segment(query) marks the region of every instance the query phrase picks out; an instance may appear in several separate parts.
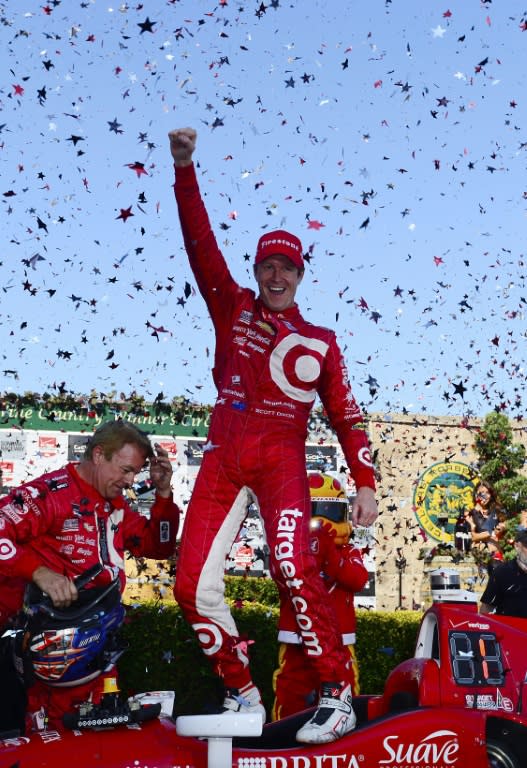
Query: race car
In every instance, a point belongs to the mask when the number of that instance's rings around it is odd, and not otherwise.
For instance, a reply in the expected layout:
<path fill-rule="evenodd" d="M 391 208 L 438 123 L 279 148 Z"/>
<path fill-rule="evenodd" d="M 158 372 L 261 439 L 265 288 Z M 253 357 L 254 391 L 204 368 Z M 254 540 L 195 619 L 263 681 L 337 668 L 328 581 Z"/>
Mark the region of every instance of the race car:
<path fill-rule="evenodd" d="M 1 739 L 0 744 L 0 768 L 163 768 L 381 768 L 527 768 L 527 708 L 525 643 L 527 639 L 527 620 L 502 616 L 478 614 L 475 595 L 459 588 L 459 574 L 445 570 L 432 573 L 433 604 L 423 616 L 417 639 L 414 657 L 401 663 L 389 674 L 382 694 L 354 697 L 357 729 L 337 741 L 324 745 L 302 745 L 295 742 L 295 732 L 312 714 L 312 709 L 262 727 L 260 716 L 230 714 L 170 717 L 156 701 L 156 695 L 130 700 L 119 705 L 126 715 L 124 724 L 114 723 L 107 712 L 89 711 L 69 722 L 69 728 Z"/>

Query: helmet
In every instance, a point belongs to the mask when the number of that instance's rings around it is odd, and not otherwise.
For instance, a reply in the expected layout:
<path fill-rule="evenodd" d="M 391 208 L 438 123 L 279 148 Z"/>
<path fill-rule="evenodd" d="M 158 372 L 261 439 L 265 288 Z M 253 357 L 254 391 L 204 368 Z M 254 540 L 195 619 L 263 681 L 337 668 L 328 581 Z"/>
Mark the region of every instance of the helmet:
<path fill-rule="evenodd" d="M 311 528 L 313 529 L 320 525 L 322 521 L 330 524 L 336 534 L 335 543 L 340 544 L 348 543 L 351 532 L 351 526 L 348 519 L 349 504 L 345 490 L 339 480 L 326 473 L 310 473 L 308 477 L 311 500 Z"/>
<path fill-rule="evenodd" d="M 105 587 L 80 590 L 78 599 L 69 608 L 62 610 L 53 607 L 48 600 L 43 600 L 40 592 L 40 602 L 36 602 L 36 591 L 32 584 L 27 588 L 24 609 L 26 617 L 23 643 L 24 663 L 30 666 L 30 673 L 52 687 L 70 687 L 93 680 L 105 670 L 112 667 L 125 649 L 119 641 L 117 633 L 124 619 L 125 612 L 121 600 L 120 584 L 118 578 Z"/>

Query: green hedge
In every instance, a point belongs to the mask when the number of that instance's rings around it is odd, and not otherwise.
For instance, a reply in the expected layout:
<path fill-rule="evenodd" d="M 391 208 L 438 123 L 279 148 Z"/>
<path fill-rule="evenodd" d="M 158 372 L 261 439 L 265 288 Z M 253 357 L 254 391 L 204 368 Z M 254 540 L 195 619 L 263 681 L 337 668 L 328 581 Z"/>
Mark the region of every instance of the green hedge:
<path fill-rule="evenodd" d="M 383 612 L 357 609 L 357 631 L 356 650 L 359 666 L 361 693 L 382 693 L 387 674 L 403 660 L 413 657 L 419 628 L 423 614 L 417 611 L 401 611 Z"/>
<path fill-rule="evenodd" d="M 241 600 L 259 603 L 263 605 L 279 607 L 279 599 L 278 590 L 274 581 L 269 578 L 261 578 L 237 576 L 227 576 L 225 579 L 225 595 L 228 600 Z"/>
<path fill-rule="evenodd" d="M 222 700 L 222 690 L 197 642 L 194 633 L 183 617 L 178 605 L 172 602 L 128 604 L 126 621 L 123 632 L 128 648 L 119 661 L 119 677 L 122 690 L 127 694 L 151 690 L 172 690 L 176 691 L 175 714 L 194 714 L 213 710 Z M 271 580 L 234 577 L 226 579 L 226 593 L 242 640 L 247 640 L 253 679 L 260 689 L 268 712 L 272 705 L 272 677 L 277 657 L 277 636 L 278 600 L 276 588 Z M 412 611 L 382 612 L 357 609 L 357 653 L 360 672 L 361 692 L 366 693 L 382 693 L 385 677 L 401 661 L 412 656 L 422 613 Z"/>

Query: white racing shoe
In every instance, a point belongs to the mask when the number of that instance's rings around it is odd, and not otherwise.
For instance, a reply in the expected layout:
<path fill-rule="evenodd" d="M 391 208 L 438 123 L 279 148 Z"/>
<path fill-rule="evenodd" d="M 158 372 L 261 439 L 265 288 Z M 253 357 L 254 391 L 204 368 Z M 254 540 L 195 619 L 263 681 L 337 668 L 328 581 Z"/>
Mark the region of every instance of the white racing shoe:
<path fill-rule="evenodd" d="M 356 724 L 356 717 L 352 707 L 352 693 L 350 684 L 345 682 L 337 683 L 322 683 L 318 707 L 313 716 L 296 734 L 296 740 L 301 743 L 314 744 L 320 744 L 333 742 L 354 729 Z"/>
<path fill-rule="evenodd" d="M 265 724 L 266 718 L 266 711 L 261 699 L 260 693 L 257 687 L 252 683 L 241 689 L 233 688 L 226 688 L 223 704 L 223 715 L 243 713 L 255 714 L 260 713 L 262 716 L 262 723 Z"/>

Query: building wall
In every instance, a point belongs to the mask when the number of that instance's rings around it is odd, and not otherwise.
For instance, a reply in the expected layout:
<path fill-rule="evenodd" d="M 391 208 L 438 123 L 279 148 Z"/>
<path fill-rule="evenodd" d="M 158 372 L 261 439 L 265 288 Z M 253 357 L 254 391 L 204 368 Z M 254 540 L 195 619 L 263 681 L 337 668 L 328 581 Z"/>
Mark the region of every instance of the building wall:
<path fill-rule="evenodd" d="M 433 417 L 402 415 L 372 415 L 369 420 L 369 431 L 379 475 L 377 495 L 380 513 L 376 527 L 376 608 L 392 610 L 399 606 L 399 572 L 396 565 L 398 549 L 402 550 L 408 563 L 402 577 L 402 607 L 406 609 L 421 608 L 427 589 L 427 577 L 430 567 L 419 555 L 422 550 L 432 548 L 439 542 L 427 534 L 417 520 L 413 503 L 416 486 L 420 477 L 429 467 L 440 462 L 473 465 L 478 457 L 473 448 L 475 431 L 482 425 L 480 420 L 466 421 L 451 417 Z M 513 425 L 514 441 L 527 446 L 527 422 L 519 422 Z M 486 576 L 473 569 L 471 575 L 477 574 L 477 588 L 481 589 Z M 447 560 L 441 558 L 442 568 Z"/>

